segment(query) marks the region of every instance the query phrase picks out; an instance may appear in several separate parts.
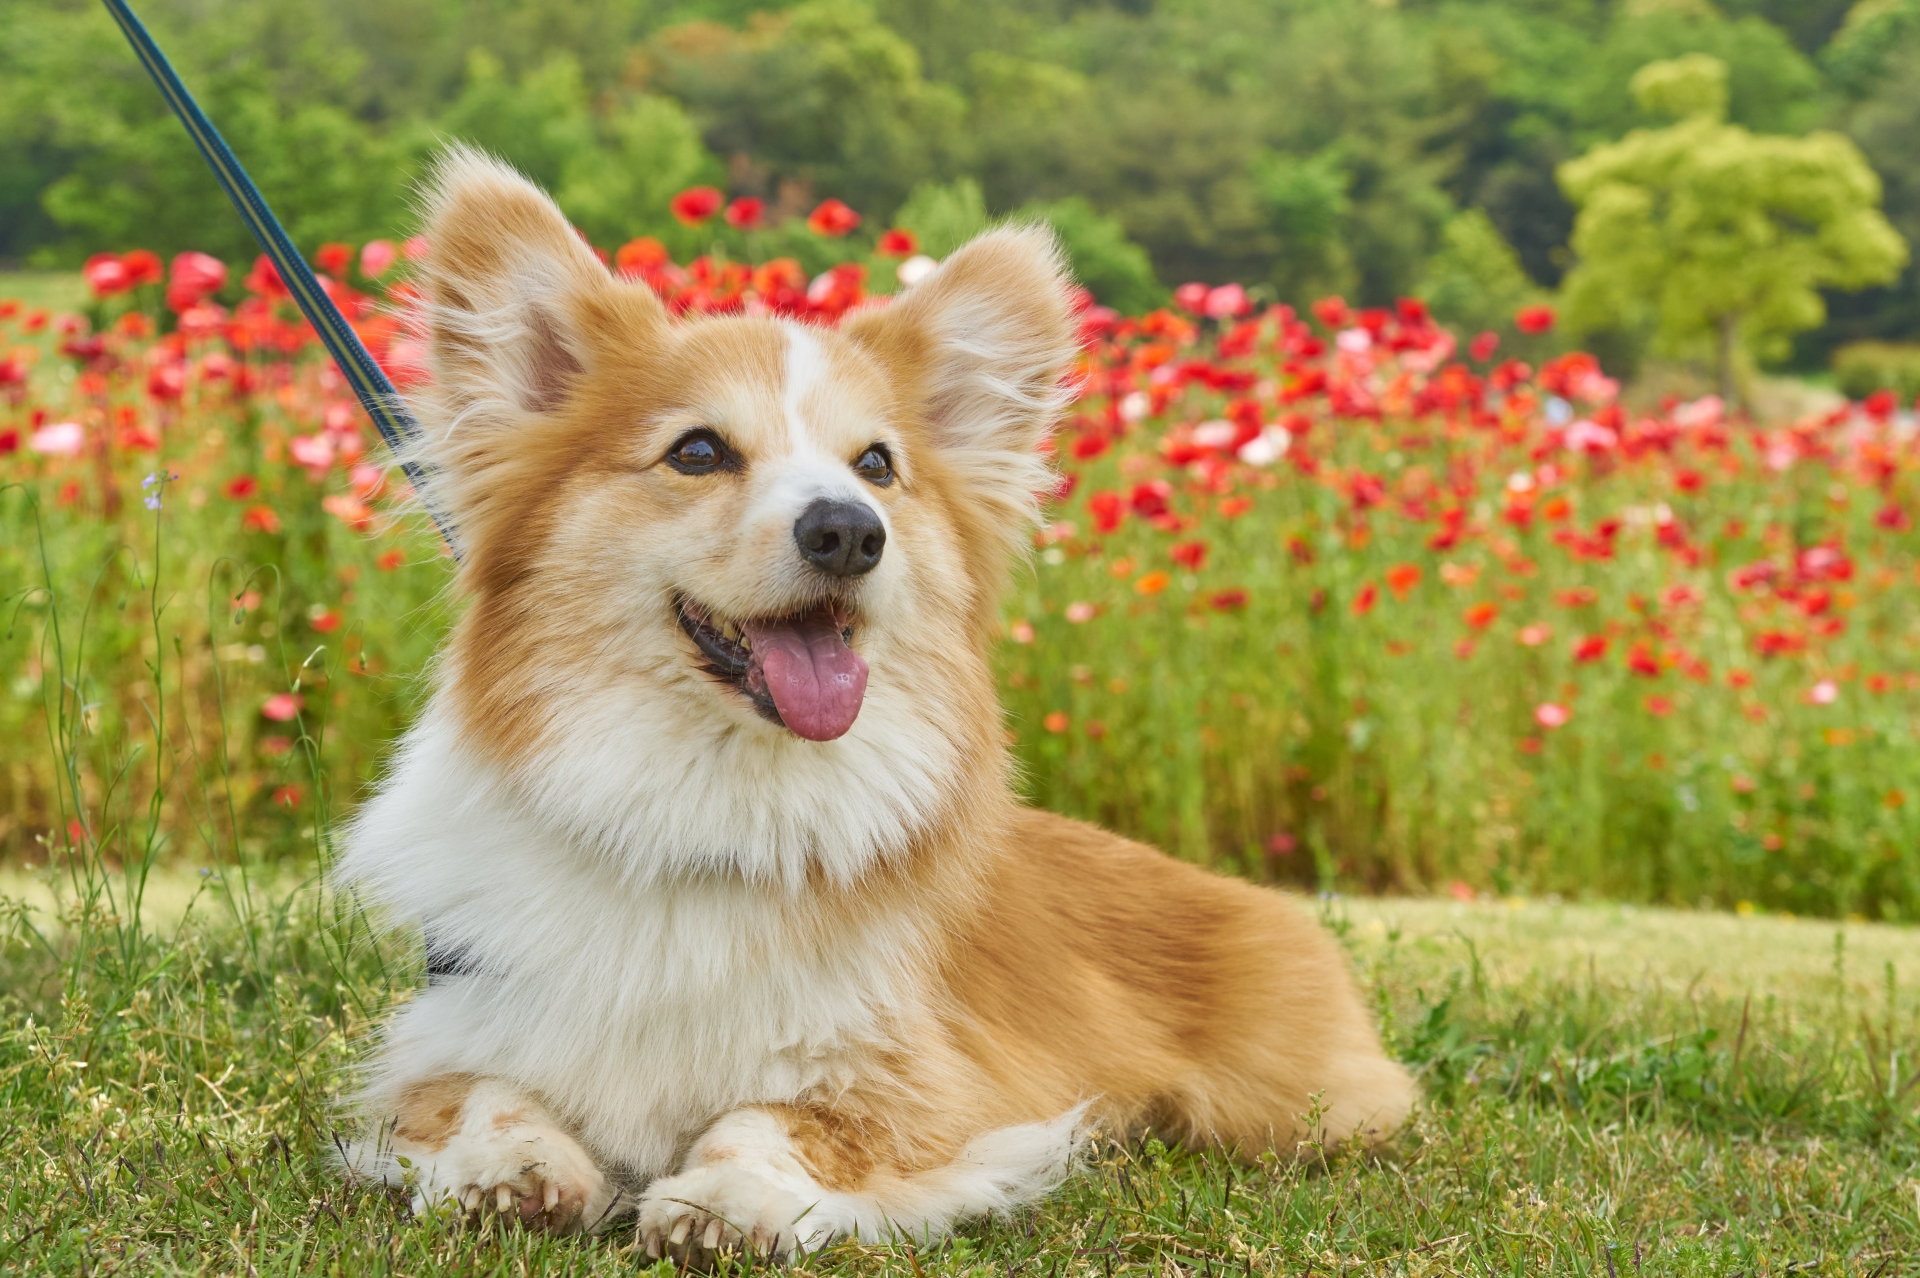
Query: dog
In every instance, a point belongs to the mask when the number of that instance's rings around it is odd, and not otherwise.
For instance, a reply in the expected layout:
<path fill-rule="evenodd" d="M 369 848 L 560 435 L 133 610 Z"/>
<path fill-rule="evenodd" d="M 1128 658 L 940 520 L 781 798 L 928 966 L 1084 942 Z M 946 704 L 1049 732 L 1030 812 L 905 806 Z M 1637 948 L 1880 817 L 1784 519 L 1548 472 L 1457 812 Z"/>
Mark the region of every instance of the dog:
<path fill-rule="evenodd" d="M 544 194 L 497 161 L 455 149 L 430 180 L 424 286 L 433 373 L 419 458 L 465 543 L 456 583 L 467 603 L 434 668 L 432 698 L 350 828 L 338 875 L 363 900 L 424 930 L 430 979 L 385 1025 L 363 1089 L 372 1135 L 346 1155 L 356 1172 L 410 1190 L 415 1211 L 493 1212 L 559 1231 L 633 1215 L 649 1254 L 700 1263 L 732 1249 L 782 1259 L 842 1237 L 932 1239 L 962 1219 L 1030 1203 L 1062 1181 L 1091 1129 L 1290 1155 L 1300 1141 L 1377 1143 L 1405 1119 L 1416 1096 L 1409 1074 L 1386 1056 L 1337 944 L 1284 897 L 1018 801 L 988 657 L 1002 588 L 1051 485 L 1041 446 L 1068 399 L 1077 343 L 1070 280 L 1051 232 L 1036 226 L 989 229 L 888 304 L 853 311 L 835 330 L 765 315 L 675 319 L 647 286 L 610 275 Z"/>

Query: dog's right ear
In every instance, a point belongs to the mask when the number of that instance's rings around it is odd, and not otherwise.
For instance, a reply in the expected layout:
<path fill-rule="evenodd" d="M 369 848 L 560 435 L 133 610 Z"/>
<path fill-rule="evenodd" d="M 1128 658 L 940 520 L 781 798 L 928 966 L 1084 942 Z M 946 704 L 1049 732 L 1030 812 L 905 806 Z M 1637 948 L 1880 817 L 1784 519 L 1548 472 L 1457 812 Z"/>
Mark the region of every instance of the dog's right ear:
<path fill-rule="evenodd" d="M 514 440 L 560 417 L 598 357 L 597 344 L 616 331 L 630 338 L 637 326 L 665 325 L 666 313 L 651 289 L 614 280 L 551 199 L 511 168 L 470 148 L 453 147 L 438 158 L 424 193 L 428 250 L 420 272 L 434 385 L 423 397 L 425 435 L 418 451 L 437 475 L 437 494 L 465 527 L 487 501 L 487 473 L 512 458 Z"/>

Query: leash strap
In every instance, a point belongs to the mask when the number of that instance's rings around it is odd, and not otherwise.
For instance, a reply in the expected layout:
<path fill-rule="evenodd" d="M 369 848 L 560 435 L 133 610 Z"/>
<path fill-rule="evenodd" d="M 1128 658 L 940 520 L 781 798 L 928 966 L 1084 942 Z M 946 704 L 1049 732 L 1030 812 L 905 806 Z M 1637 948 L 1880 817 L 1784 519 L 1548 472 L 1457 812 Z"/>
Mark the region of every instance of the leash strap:
<path fill-rule="evenodd" d="M 187 130 L 265 254 L 272 261 L 303 315 L 315 330 L 396 457 L 422 430 L 385 374 L 314 275 L 235 156 L 184 85 L 143 24 L 123 0 L 103 0 L 156 86 Z M 456 558 L 460 552 L 455 524 L 428 499 L 427 473 L 417 462 L 403 461 L 401 467 Z"/>

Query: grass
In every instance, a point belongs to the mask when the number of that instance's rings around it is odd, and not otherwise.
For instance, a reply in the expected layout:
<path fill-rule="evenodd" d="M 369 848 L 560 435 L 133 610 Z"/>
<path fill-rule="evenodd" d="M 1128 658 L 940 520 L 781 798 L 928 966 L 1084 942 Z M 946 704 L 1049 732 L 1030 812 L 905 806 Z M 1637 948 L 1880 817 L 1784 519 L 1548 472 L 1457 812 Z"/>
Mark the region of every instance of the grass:
<path fill-rule="evenodd" d="M 1428 1101 L 1384 1157 L 1317 1152 L 1251 1167 L 1157 1145 L 1103 1146 L 1060 1194 L 1013 1221 L 975 1224 L 934 1250 L 842 1244 L 800 1266 L 818 1274 L 1536 1274 L 1920 1273 L 1920 965 L 1912 933 L 1895 927 L 1577 905 L 1330 899 L 1317 906 L 1350 948 L 1396 1052 L 1421 1070 Z M 415 985 L 417 959 L 375 944 L 344 944 L 330 903 L 311 889 L 228 874 L 149 876 L 137 931 L 123 878 L 83 867 L 75 874 L 14 876 L 0 1031 L 0 1165 L 6 1166 L 0 1268 L 38 1273 L 629 1274 L 646 1266 L 627 1231 L 574 1240 L 413 1222 L 392 1194 L 342 1185 L 331 1169 L 332 1112 L 374 1016 Z"/>
<path fill-rule="evenodd" d="M 76 271 L 0 271 L 0 297 L 20 299 L 27 307 L 44 309 L 55 312 L 79 310 L 88 300 L 88 293 L 84 282 Z"/>

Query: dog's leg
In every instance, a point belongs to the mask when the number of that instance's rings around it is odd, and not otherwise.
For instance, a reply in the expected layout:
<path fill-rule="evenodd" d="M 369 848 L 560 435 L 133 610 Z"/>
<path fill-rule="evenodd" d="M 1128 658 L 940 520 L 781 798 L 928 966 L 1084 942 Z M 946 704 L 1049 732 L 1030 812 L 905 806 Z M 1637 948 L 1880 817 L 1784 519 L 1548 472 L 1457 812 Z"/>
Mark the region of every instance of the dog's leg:
<path fill-rule="evenodd" d="M 348 1147 L 347 1160 L 355 1171 L 388 1184 L 413 1189 L 412 1208 L 417 1216 L 432 1211 L 497 1212 L 559 1233 L 594 1227 L 606 1216 L 617 1192 L 587 1153 L 542 1105 L 506 1082 L 467 1075 L 443 1075 L 411 1083 L 400 1092 L 391 1125 L 378 1142 Z"/>
<path fill-rule="evenodd" d="M 750 1249 L 757 1257 L 783 1259 L 851 1234 L 870 1239 L 901 1238 L 918 1243 L 944 1235 L 958 1219 L 1014 1208 L 1047 1192 L 1067 1174 L 1084 1133 L 1084 1105 L 1048 1122 L 1012 1126 L 976 1136 L 954 1153 L 918 1166 L 900 1159 L 896 1135 L 819 1108 L 768 1106 L 737 1110 L 719 1119 L 696 1142 L 680 1172 L 649 1184 L 639 1203 L 639 1229 L 649 1254 L 698 1262 L 720 1252 Z"/>

